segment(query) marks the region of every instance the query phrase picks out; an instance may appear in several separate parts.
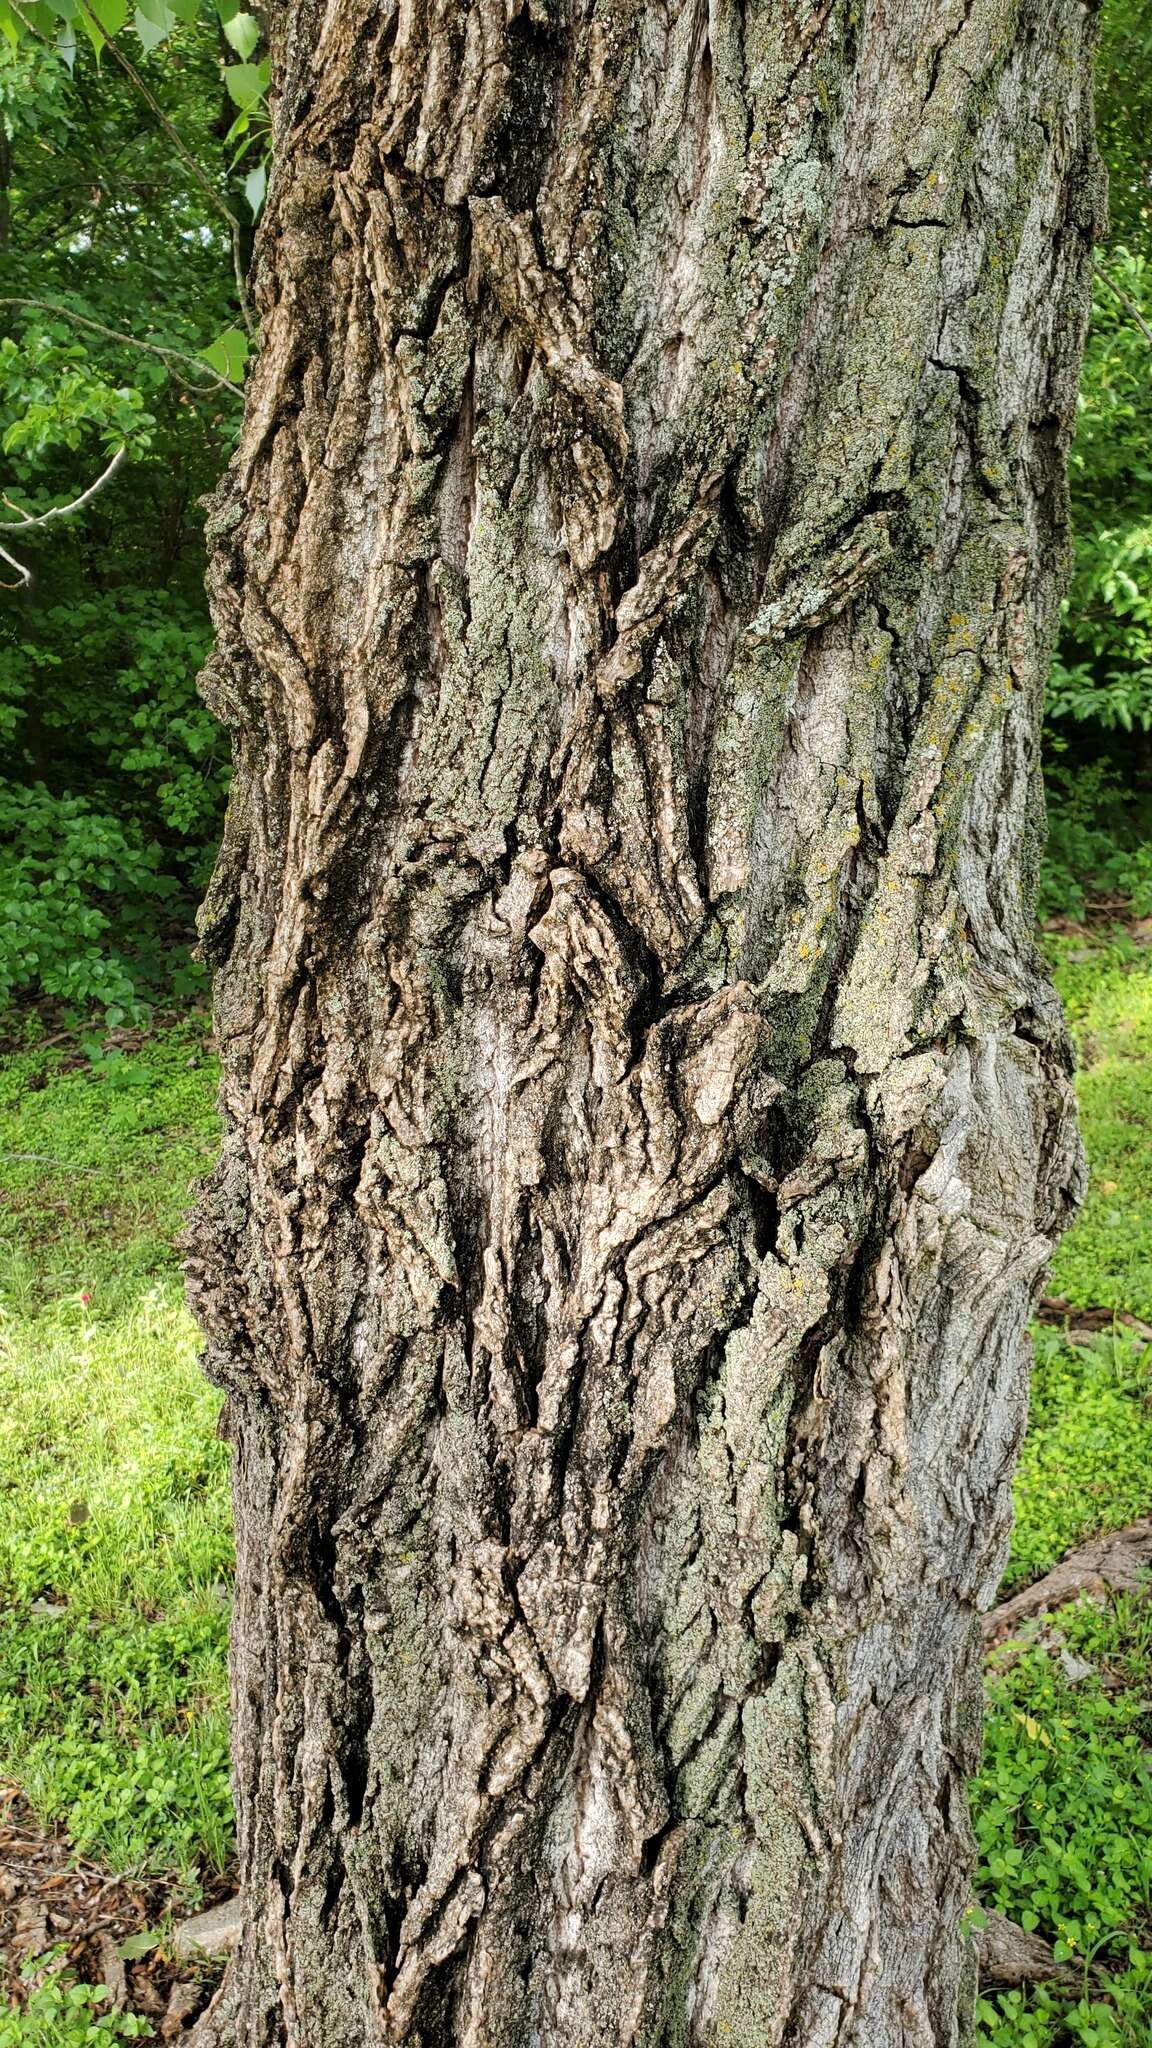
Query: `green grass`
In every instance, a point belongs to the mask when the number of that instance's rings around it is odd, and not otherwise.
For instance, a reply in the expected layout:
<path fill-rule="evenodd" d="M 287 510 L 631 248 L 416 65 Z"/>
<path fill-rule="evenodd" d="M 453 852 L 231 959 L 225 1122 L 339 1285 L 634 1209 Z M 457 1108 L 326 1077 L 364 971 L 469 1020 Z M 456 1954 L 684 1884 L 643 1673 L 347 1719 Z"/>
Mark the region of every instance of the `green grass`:
<path fill-rule="evenodd" d="M 210 1166 L 216 1146 L 216 1064 L 205 1048 L 202 1019 L 155 1034 L 140 1050 L 83 1061 L 72 1048 L 36 1047 L 0 1060 L 0 1297 L 22 1314 L 72 1293 L 90 1292 L 94 1315 L 111 1312 L 177 1263 L 174 1248 L 196 1178 Z"/>
<path fill-rule="evenodd" d="M 197 1369 L 195 1337 L 175 1279 L 162 1278 L 100 1321 L 74 1299 L 0 1324 L 5 1405 L 3 1468 L 0 1472 L 0 1597 L 18 1624 L 0 1630 L 0 1755 L 38 1809 L 64 1818 L 77 1845 L 123 1868 L 220 1872 L 228 1862 L 227 1735 L 223 1688 L 231 1546 L 224 1451 L 213 1432 L 218 1401 Z"/>
<path fill-rule="evenodd" d="M 40 1814 L 65 1821 L 77 1846 L 119 1868 L 179 1873 L 187 1897 L 227 1867 L 233 1848 L 227 1776 L 226 1641 L 232 1551 L 224 1449 L 214 1434 L 219 1400 L 203 1379 L 172 1249 L 194 1177 L 211 1159 L 215 1070 L 195 1029 L 184 1027 L 154 1037 L 140 1052 L 90 1068 L 49 1049 L 8 1058 L 0 1068 L 0 1170 L 7 1206 L 0 1244 L 0 1633 L 0 1767 L 19 1781 Z"/>
<path fill-rule="evenodd" d="M 1056 1254 L 1049 1288 L 1081 1307 L 1102 1306 L 1152 1322 L 1152 1090 L 1152 951 L 1119 939 L 1098 948 L 1067 940 L 1050 941 L 1055 973 L 1075 1037 L 1080 1063 L 1077 1088 L 1090 1171 L 1089 1191 L 1082 1212 Z"/>
<path fill-rule="evenodd" d="M 187 1898 L 228 1865 L 232 1839 L 226 1774 L 225 1641 L 231 1558 L 224 1451 L 213 1434 L 217 1400 L 201 1378 L 172 1250 L 193 1181 L 213 1154 L 215 1070 L 194 1024 L 161 1033 L 125 1056 L 85 1064 L 69 1049 L 33 1048 L 0 1063 L 0 1512 L 0 1770 L 18 1778 L 39 1813 L 65 1821 L 78 1845 L 113 1866 L 176 1873 Z M 985 1765 L 973 1791 L 982 1897 L 1086 1959 L 1078 1992 L 1028 1990 L 981 2001 L 980 2048 L 1148 2048 L 1152 2041 L 1152 1797 L 1144 1755 L 1152 1686 L 1152 1606 L 1129 1600 L 1060 1617 L 1060 1632 L 1094 1672 L 1071 1685 L 1055 1652 L 1038 1643 L 991 1681 Z M 1124 941 L 1091 950 L 1060 940 L 1055 965 L 1083 1058 L 1078 1084 L 1092 1176 L 1088 1206 L 1058 1256 L 1051 1289 L 1084 1306 L 1108 1305 L 1152 1320 L 1152 1222 L 1144 1203 L 1152 1178 L 1152 960 Z M 1085 1345 L 1040 1328 L 1029 1433 L 1016 1484 L 1017 1523 L 1007 1582 L 1029 1581 L 1088 1533 L 1132 1519 L 1152 1505 L 1152 1355 L 1137 1335 L 1120 1328 Z M 67 1980 L 44 1978 L 42 2016 L 0 2040 L 51 2048 L 118 2034 L 98 1999 L 69 2006 Z"/>
<path fill-rule="evenodd" d="M 1034 1333 L 1034 1367 L 1028 1432 L 1014 1483 L 1016 1522 L 1005 1588 L 1026 1584 L 1050 1569 L 1065 1553 L 1094 1532 L 1124 1527 L 1152 1507 L 1152 1354 L 1144 1341 L 1121 1328 L 1086 1342 L 1072 1342 L 1060 1332 L 1040 1326 Z"/>

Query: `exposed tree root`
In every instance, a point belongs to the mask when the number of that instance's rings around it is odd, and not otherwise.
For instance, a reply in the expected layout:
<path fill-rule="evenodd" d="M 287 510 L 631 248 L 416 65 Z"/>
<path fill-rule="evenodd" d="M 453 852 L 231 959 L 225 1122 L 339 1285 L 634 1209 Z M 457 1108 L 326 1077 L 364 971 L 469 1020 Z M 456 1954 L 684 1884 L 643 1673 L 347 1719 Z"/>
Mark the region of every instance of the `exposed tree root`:
<path fill-rule="evenodd" d="M 1043 1981 L 1076 1982 L 1078 1972 L 1070 1965 L 1058 1962 L 1050 1945 L 1036 1934 L 1027 1932 L 1004 1915 L 991 1908 L 982 1908 L 984 1925 L 974 1931 L 981 1984 L 1011 1987 Z"/>
<path fill-rule="evenodd" d="M 985 1646 L 1000 1642 L 1024 1621 L 1040 1613 L 1064 1605 L 1084 1594 L 1104 1595 L 1108 1592 L 1130 1592 L 1139 1589 L 1152 1565 L 1152 1518 L 1144 1517 L 1121 1530 L 1096 1536 L 1075 1550 L 1048 1573 L 987 1613 L 982 1623 Z"/>

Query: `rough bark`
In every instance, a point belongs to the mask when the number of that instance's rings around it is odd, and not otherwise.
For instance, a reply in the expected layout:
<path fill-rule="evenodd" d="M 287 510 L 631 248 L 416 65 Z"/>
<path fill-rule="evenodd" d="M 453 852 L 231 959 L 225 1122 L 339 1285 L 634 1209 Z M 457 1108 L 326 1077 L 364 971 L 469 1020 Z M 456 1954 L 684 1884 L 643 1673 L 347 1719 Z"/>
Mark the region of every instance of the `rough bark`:
<path fill-rule="evenodd" d="M 210 516 L 217 649 L 204 687 L 234 736 L 237 781 L 202 933 L 216 978 L 226 1141 L 195 1226 L 190 1280 L 235 1450 L 234 1742 L 245 1930 L 200 2048 L 583 2048 L 730 2043 L 733 2048 L 943 2048 L 963 2037 L 973 1969 L 959 1926 L 970 1879 L 965 1787 L 979 1739 L 980 1623 L 1001 1572 L 1026 1394 L 1025 1321 L 1081 1176 L 1061 1018 L 1031 939 L 1039 708 L 1068 545 L 1064 476 L 1098 203 L 1087 74 L 1091 19 L 1077 0 L 816 0 L 295 0 L 275 17 L 276 163 L 255 266 L 263 341 L 239 449 Z"/>

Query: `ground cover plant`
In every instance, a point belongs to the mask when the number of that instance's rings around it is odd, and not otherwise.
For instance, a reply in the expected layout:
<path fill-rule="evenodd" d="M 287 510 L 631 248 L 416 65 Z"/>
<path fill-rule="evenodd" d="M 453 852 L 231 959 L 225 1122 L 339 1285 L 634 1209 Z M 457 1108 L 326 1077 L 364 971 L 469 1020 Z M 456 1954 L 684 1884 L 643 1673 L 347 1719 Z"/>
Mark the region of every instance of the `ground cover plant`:
<path fill-rule="evenodd" d="M 1152 1501 L 1152 1381 L 1147 1340 L 1119 1326 L 1115 1331 L 1073 1341 L 1054 1329 L 1039 1327 L 1034 1334 L 1034 1366 L 1029 1428 L 1015 1480 L 1016 1528 L 1003 1587 L 1007 1594 L 1043 1575 L 1066 1553 L 1091 1534 L 1123 1527 L 1148 1511 Z"/>
<path fill-rule="evenodd" d="M 195 1333 L 183 1302 L 173 1243 L 193 1177 L 206 1166 L 212 1148 L 214 1072 L 200 1026 L 184 1024 L 129 1050 L 113 1047 L 88 1060 L 57 1046 L 8 1055 L 0 1079 L 0 1170 L 8 1193 L 0 1257 L 0 1352 L 4 1421 L 0 1474 L 0 1598 L 11 1624 L 0 1631 L 0 1754 L 36 1808 L 65 1820 L 77 1849 L 93 1848 L 114 1866 L 176 1872 L 190 1901 L 227 1868 L 231 1851 L 224 1688 L 230 1551 L 225 1449 L 214 1433 L 219 1401 L 198 1370 Z"/>
<path fill-rule="evenodd" d="M 984 1997 L 979 2006 L 980 2038 L 1001 2048 L 1052 2048 L 1067 2041 L 1097 2048 L 1143 2048 L 1152 2036 L 1152 1780 L 1147 1751 L 1152 1725 L 1152 1604 L 1145 1597 L 1117 1599 L 1104 1608 L 1087 1601 L 1062 1610 L 1048 1645 L 1019 1651 L 1015 1644 L 991 1659 L 983 1768 L 973 1790 L 982 1900 L 1054 1941 L 1056 1958 L 1079 1965 L 1083 1979 L 1075 1992 L 1040 1986 Z"/>
<path fill-rule="evenodd" d="M 1152 1599 L 1123 1598 L 1066 1609 L 1019 1654 L 1019 1645 L 993 1655 L 988 1674 L 984 1763 L 972 1791 L 981 1899 L 1046 1937 L 1081 1973 L 1077 1989 L 1041 1985 L 983 1995 L 978 2010 L 977 2048 L 1146 2048 L 1152 2037 L 1152 1785 L 1146 1752 L 1152 1735 Z M 1053 1263 L 1052 1294 L 1078 1307 L 1102 1307 L 1147 1321 L 1152 1310 L 1152 1248 L 1147 1209 L 1152 1157 L 1152 954 L 1128 932 L 1092 935 L 1081 931 L 1046 938 L 1081 1057 L 1077 1085 L 1090 1172 L 1088 1200 Z M 1152 1352 L 1147 1331 L 1119 1322 L 1087 1338 L 1075 1329 L 1038 1326 L 1029 1428 L 1015 1483 L 1016 1522 L 1005 1590 L 1033 1581 L 1088 1534 L 1119 1527 L 1152 1509 Z"/>
<path fill-rule="evenodd" d="M 1152 1322 L 1152 1207 L 1149 1203 L 1149 1131 L 1152 1126 L 1152 948 L 1146 943 L 1152 930 L 1139 929 L 1139 945 L 1124 931 L 1098 945 L 1086 944 L 1083 935 L 1051 939 L 1058 978 L 1079 1048 L 1080 1068 L 1077 1084 L 1090 1168 L 1088 1195 L 1075 1227 L 1061 1243 L 1052 1267 L 1051 1291 L 1083 1308 L 1101 1306 Z"/>

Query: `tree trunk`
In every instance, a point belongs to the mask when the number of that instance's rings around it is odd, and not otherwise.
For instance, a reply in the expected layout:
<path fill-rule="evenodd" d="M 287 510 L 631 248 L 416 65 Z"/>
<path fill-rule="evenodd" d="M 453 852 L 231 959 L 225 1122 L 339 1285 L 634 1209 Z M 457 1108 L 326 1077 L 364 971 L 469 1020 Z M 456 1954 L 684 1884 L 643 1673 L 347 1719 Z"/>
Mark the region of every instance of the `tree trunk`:
<path fill-rule="evenodd" d="M 275 20 L 275 171 L 255 269 L 264 340 L 239 449 L 210 517 L 217 649 L 204 688 L 234 734 L 236 776 L 224 849 L 202 921 L 224 1061 L 224 1154 L 194 1226 L 191 1284 L 235 1452 L 234 1748 L 245 1932 L 200 2048 L 938 2047 L 964 2038 L 974 1969 L 960 1928 L 971 1864 L 964 1782 L 978 1759 L 980 1612 L 996 1593 L 1026 1401 L 1026 1318 L 1081 1179 L 1062 1017 L 1032 943 L 1040 703 L 1069 545 L 1064 477 L 1099 203 L 1087 72 L 1091 19 L 1079 0 L 815 0 L 292 0 Z"/>

